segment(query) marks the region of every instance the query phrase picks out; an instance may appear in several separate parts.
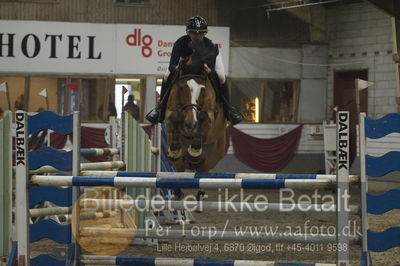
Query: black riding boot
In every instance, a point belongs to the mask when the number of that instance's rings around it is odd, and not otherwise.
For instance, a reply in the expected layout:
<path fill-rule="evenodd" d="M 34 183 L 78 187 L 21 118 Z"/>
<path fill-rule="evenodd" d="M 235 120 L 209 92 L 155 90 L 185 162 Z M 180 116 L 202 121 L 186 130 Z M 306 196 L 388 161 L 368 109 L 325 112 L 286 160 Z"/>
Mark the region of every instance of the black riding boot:
<path fill-rule="evenodd" d="M 220 86 L 221 92 L 221 97 L 223 104 L 224 113 L 227 119 L 231 124 L 231 125 L 235 125 L 239 123 L 243 120 L 243 115 L 237 110 L 230 105 L 229 98 L 230 100 L 229 93 L 229 89 L 227 85 L 227 82 L 226 82 Z"/>
<path fill-rule="evenodd" d="M 161 92 L 160 101 L 157 106 L 148 113 L 145 117 L 151 124 L 156 124 L 159 122 L 163 122 L 165 114 L 165 110 L 167 105 L 168 99 L 168 94 L 169 96 L 168 90 L 169 86 L 168 82 L 163 82 L 161 88 Z"/>

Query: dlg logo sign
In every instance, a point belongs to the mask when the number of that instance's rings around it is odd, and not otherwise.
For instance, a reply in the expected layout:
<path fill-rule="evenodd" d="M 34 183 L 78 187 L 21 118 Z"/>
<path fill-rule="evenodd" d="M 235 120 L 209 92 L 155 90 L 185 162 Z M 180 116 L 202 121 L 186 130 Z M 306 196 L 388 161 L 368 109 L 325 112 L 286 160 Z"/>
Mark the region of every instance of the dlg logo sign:
<path fill-rule="evenodd" d="M 150 57 L 152 54 L 152 50 L 150 46 L 153 42 L 153 38 L 149 35 L 143 35 L 142 37 L 142 31 L 141 29 L 137 29 L 135 28 L 133 32 L 133 34 L 130 34 L 126 36 L 126 43 L 131 46 L 136 46 L 141 47 L 141 52 L 144 57 Z"/>

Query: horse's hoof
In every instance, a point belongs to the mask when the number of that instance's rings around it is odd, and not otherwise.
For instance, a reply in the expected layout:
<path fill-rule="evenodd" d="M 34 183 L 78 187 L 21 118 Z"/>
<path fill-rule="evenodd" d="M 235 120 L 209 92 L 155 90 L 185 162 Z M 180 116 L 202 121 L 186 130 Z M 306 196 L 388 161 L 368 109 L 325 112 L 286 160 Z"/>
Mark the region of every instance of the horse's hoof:
<path fill-rule="evenodd" d="M 205 192 L 200 190 L 200 191 L 197 192 L 196 199 L 198 201 L 203 201 L 205 196 Z"/>
<path fill-rule="evenodd" d="M 183 199 L 185 195 L 181 189 L 174 189 L 174 191 L 172 195 L 173 200 L 179 200 Z"/>
<path fill-rule="evenodd" d="M 202 202 L 203 201 L 205 196 L 205 192 L 203 191 L 198 191 L 196 196 L 196 200 L 199 202 Z M 198 213 L 202 213 L 203 211 L 202 212 L 201 208 L 196 208 L 195 212 Z"/>
<path fill-rule="evenodd" d="M 189 152 L 187 151 L 185 154 L 184 158 L 185 162 L 186 162 L 190 169 L 195 170 L 199 168 L 205 160 L 206 158 L 205 154 L 203 151 L 199 156 L 195 157 L 191 156 Z"/>
<path fill-rule="evenodd" d="M 190 157 L 195 158 L 197 158 L 202 155 L 202 148 L 198 149 L 196 149 L 192 148 L 191 144 L 187 150 L 190 156 Z"/>
<path fill-rule="evenodd" d="M 168 155 L 167 155 L 170 160 L 175 161 L 181 158 L 182 156 L 182 149 L 172 151 L 169 147 L 168 151 Z"/>

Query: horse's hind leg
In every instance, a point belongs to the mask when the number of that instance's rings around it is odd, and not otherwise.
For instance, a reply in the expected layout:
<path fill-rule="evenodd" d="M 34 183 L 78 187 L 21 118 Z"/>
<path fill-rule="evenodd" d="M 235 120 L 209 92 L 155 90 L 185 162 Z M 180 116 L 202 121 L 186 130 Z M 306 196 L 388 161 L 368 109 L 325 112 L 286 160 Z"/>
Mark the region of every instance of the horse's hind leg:
<path fill-rule="evenodd" d="M 177 187 L 173 189 L 174 200 L 181 200 L 184 196 L 184 194 L 181 188 Z M 185 170 L 185 165 L 182 158 L 179 161 L 175 162 L 176 171 L 179 172 L 184 172 Z"/>
<path fill-rule="evenodd" d="M 198 171 L 203 172 L 207 172 L 211 169 L 215 167 L 215 166 L 221 159 L 225 154 L 225 145 L 226 141 L 223 135 L 216 143 L 215 143 L 213 147 L 209 147 L 205 149 L 206 156 L 204 161 L 198 169 Z M 197 193 L 196 200 L 201 201 L 205 198 L 207 198 L 205 191 L 200 189 Z"/>

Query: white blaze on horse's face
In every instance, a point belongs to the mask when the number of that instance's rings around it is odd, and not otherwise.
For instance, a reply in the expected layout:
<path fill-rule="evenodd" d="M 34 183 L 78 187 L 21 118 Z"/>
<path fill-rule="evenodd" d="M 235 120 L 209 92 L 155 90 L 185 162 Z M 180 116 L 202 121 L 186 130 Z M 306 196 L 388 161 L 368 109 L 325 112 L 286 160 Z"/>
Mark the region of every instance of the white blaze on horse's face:
<path fill-rule="evenodd" d="M 205 86 L 197 83 L 194 79 L 191 79 L 187 81 L 187 84 L 190 90 L 191 94 L 191 104 L 197 104 L 197 101 L 200 95 L 202 88 L 206 87 Z M 192 109 L 193 114 L 194 122 L 197 122 L 197 118 L 196 111 L 195 109 Z"/>

